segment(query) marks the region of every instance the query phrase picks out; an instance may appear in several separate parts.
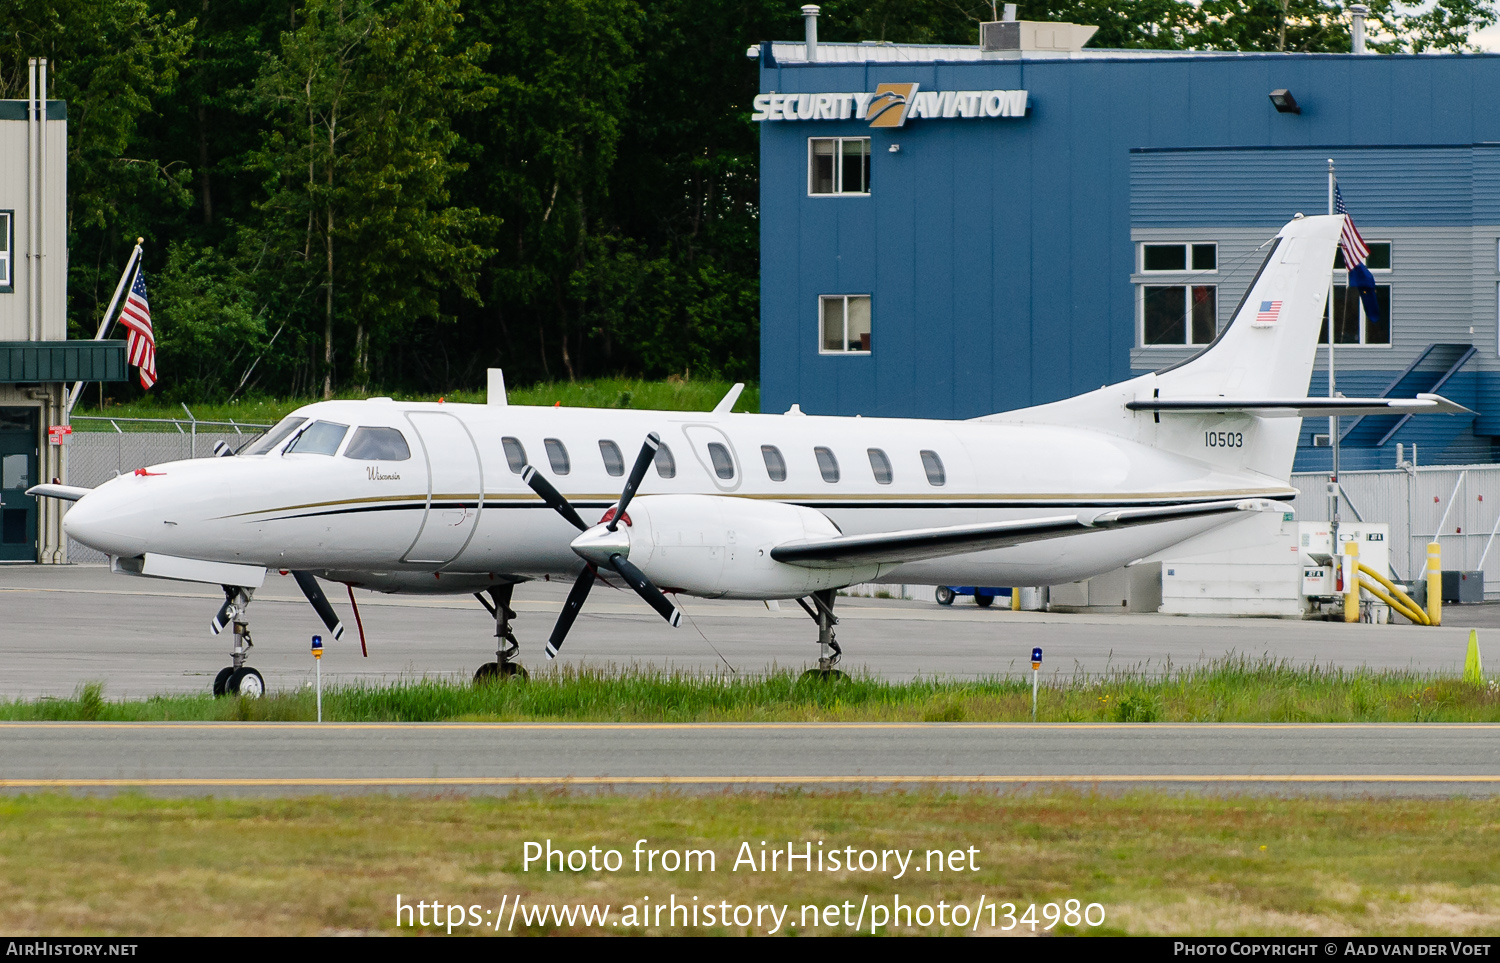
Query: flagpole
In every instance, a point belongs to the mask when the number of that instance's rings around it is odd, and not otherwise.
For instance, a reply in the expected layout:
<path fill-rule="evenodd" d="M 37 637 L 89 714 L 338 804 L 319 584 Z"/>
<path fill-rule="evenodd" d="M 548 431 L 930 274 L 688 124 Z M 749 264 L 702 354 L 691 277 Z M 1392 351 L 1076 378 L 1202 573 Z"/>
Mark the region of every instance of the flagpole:
<path fill-rule="evenodd" d="M 1329 417 L 1330 442 L 1332 447 L 1332 469 L 1329 489 L 1331 554 L 1337 556 L 1340 551 L 1338 540 L 1339 518 L 1339 485 L 1340 457 L 1339 418 L 1336 414 Z M 1328 333 L 1328 392 L 1330 400 L 1336 397 L 1336 386 L 1334 357 L 1335 331 L 1331 279 L 1327 303 Z M 1335 166 L 1333 158 L 1328 158 L 1328 213 L 1332 216 L 1335 212 Z"/>
<path fill-rule="evenodd" d="M 114 314 L 122 294 L 126 289 L 140 258 L 142 251 L 143 237 L 138 237 L 137 242 L 129 258 L 93 341 L 103 340 L 114 318 Z M 82 389 L 84 381 L 76 381 L 69 393 L 65 411 L 65 423 L 77 401 Z"/>

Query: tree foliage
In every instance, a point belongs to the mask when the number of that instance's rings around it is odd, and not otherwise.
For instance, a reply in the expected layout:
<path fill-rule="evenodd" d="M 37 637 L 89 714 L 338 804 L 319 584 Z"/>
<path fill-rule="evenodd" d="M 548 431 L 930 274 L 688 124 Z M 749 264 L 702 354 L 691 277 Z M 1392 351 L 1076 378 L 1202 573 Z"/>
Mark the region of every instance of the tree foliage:
<path fill-rule="evenodd" d="M 363 387 L 442 389 L 482 383 L 485 366 L 504 366 L 512 382 L 607 374 L 754 377 L 758 349 L 758 139 L 747 107 L 757 90 L 757 68 L 746 49 L 763 40 L 801 37 L 799 4 L 780 0 L 283 0 L 12 0 L 0 32 L 0 98 L 25 97 L 26 57 L 51 58 L 54 97 L 69 100 L 70 317 L 76 333 L 91 333 L 136 235 L 145 235 L 164 393 L 211 397 L 258 391 L 308 393 Z M 1347 51 L 1351 39 L 1347 4 L 1333 0 L 1020 0 L 1021 18 L 1098 24 L 1091 47 L 1312 52 Z M 996 7 L 985 0 L 825 0 L 819 29 L 825 40 L 972 44 Z M 1418 52 L 1467 50 L 1475 32 L 1497 21 L 1494 0 L 1369 0 L 1371 49 Z"/>

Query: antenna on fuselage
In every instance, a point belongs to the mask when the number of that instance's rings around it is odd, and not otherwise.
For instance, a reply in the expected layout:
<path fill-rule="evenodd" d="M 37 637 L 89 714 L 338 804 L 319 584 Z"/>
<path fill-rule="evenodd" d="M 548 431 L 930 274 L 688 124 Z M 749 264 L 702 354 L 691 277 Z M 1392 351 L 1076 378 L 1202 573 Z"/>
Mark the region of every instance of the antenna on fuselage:
<path fill-rule="evenodd" d="M 505 382 L 502 368 L 488 368 L 487 373 L 487 404 L 490 405 L 503 407 L 508 405 Z"/>

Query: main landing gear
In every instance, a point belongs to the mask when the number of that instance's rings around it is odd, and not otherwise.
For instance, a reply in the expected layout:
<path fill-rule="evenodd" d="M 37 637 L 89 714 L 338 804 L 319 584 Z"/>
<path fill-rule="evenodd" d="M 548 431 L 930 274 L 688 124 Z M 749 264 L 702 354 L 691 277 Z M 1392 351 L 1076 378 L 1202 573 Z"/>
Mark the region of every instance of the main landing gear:
<path fill-rule="evenodd" d="M 516 613 L 510 606 L 514 585 L 506 584 L 500 587 L 474 593 L 475 597 L 495 618 L 495 636 L 497 640 L 496 661 L 484 664 L 475 673 L 474 680 L 477 685 L 515 677 L 524 680 L 528 677 L 526 669 L 513 660 L 519 655 L 520 646 L 511 629 L 511 620 L 516 618 Z"/>
<path fill-rule="evenodd" d="M 231 651 L 232 664 L 219 672 L 213 684 L 213 696 L 237 695 L 257 699 L 266 693 L 264 678 L 257 670 L 246 665 L 248 651 L 253 645 L 245 615 L 254 591 L 243 587 L 222 585 L 226 600 L 211 624 L 213 633 L 218 636 L 226 626 L 232 625 L 234 642 Z"/>
<path fill-rule="evenodd" d="M 834 681 L 845 679 L 845 673 L 834 668 L 841 658 L 841 649 L 835 639 L 834 626 L 838 624 L 838 618 L 832 613 L 837 591 L 830 589 L 811 593 L 812 605 L 804 598 L 797 599 L 798 603 L 818 625 L 820 653 L 817 668 L 808 670 L 802 676 L 803 680 Z"/>

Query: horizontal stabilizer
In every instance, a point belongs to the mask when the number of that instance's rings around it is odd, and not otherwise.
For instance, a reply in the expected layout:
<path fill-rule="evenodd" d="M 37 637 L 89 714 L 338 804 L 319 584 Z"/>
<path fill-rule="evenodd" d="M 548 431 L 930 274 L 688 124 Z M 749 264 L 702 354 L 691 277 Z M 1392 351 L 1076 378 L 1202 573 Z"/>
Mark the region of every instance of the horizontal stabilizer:
<path fill-rule="evenodd" d="M 92 489 L 80 487 L 55 484 L 38 484 L 26 490 L 26 494 L 35 497 L 49 497 L 69 501 L 77 501 L 93 491 Z"/>
<path fill-rule="evenodd" d="M 1439 395 L 1422 393 L 1413 398 L 1366 398 L 1232 399 L 1221 397 L 1139 399 L 1125 403 L 1128 410 L 1164 413 L 1248 413 L 1273 418 L 1427 414 L 1473 414 L 1477 413 Z"/>
<path fill-rule="evenodd" d="M 812 568 L 839 567 L 852 564 L 911 562 L 1003 548 L 1034 541 L 1180 519 L 1223 514 L 1227 522 L 1232 513 L 1245 511 L 1286 510 L 1283 504 L 1265 499 L 1237 499 L 1071 514 L 1001 522 L 794 541 L 772 548 L 771 555 L 776 561 Z"/>

